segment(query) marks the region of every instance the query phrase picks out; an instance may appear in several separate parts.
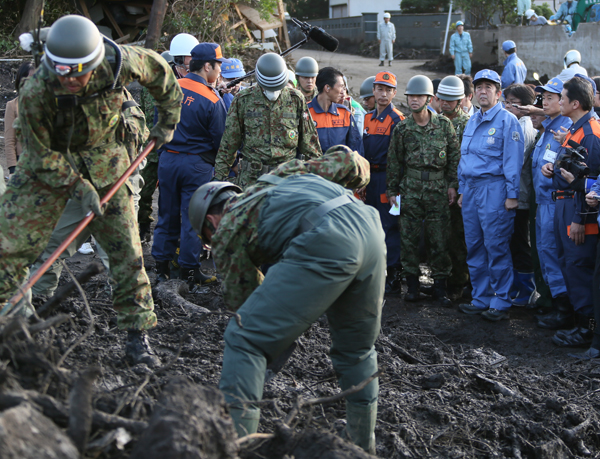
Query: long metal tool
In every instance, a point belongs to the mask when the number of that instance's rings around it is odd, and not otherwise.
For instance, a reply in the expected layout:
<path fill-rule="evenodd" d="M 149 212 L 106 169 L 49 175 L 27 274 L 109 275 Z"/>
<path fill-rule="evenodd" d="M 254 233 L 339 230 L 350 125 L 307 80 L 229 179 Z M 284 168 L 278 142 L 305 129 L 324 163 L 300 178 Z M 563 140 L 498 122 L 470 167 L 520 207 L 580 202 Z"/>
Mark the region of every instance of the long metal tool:
<path fill-rule="evenodd" d="M 42 265 L 19 290 L 0 311 L 0 316 L 8 314 L 23 297 L 23 296 L 41 277 L 47 270 L 52 265 L 77 237 L 89 224 L 94 218 L 94 214 L 91 210 L 75 229 L 62 243 Z M 154 138 L 118 180 L 110 189 L 100 202 L 101 207 L 107 203 L 115 194 L 146 157 L 154 148 L 157 141 Z"/>

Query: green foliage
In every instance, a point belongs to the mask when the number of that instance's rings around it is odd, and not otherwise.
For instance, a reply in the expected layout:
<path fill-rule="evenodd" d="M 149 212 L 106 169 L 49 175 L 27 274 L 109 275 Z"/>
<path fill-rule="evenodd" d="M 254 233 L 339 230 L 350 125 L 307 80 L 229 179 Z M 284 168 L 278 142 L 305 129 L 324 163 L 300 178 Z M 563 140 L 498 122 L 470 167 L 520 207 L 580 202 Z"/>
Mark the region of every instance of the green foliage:
<path fill-rule="evenodd" d="M 536 15 L 546 17 L 544 18 L 549 19 L 554 13 L 547 3 L 543 3 L 542 5 L 534 5 L 533 8 L 536 13 Z"/>
<path fill-rule="evenodd" d="M 497 12 L 501 24 L 515 23 L 516 19 L 516 14 L 515 9 L 517 6 L 517 0 L 456 0 L 456 7 L 471 14 L 471 21 L 475 27 L 484 27 L 493 24 L 493 19 Z"/>
<path fill-rule="evenodd" d="M 285 3 L 288 11 L 290 15 L 304 21 L 311 19 L 327 18 L 329 14 L 329 4 L 328 0 L 287 0 Z"/>
<path fill-rule="evenodd" d="M 444 11 L 448 11 L 449 5 L 449 0 L 402 0 L 401 5 L 401 14 L 406 14 L 436 13 Z"/>

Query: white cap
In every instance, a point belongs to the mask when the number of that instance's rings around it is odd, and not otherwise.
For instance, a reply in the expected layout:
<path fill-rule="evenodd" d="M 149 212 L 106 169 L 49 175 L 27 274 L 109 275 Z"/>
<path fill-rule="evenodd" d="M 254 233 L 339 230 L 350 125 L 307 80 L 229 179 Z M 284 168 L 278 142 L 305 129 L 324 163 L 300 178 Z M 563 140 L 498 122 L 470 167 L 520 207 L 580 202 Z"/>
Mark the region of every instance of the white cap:
<path fill-rule="evenodd" d="M 525 12 L 525 15 L 528 20 L 531 19 L 532 16 L 536 15 L 535 11 L 532 9 L 530 9 Z"/>
<path fill-rule="evenodd" d="M 383 17 L 384 19 L 387 18 L 391 18 L 391 17 L 390 13 L 386 13 L 388 12 L 384 13 Z"/>

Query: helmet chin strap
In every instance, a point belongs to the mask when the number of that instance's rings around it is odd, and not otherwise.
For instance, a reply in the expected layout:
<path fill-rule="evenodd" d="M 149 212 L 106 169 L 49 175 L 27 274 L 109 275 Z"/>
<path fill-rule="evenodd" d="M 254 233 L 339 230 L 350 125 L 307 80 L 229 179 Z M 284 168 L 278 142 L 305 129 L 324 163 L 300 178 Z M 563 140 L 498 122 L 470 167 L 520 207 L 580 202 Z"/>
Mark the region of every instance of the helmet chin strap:
<path fill-rule="evenodd" d="M 420 107 L 416 109 L 412 109 L 408 103 L 409 107 L 409 108 L 412 113 L 419 113 L 423 111 L 429 104 L 431 100 L 431 96 L 427 96 L 427 100 L 426 100 L 425 104 Z"/>
<path fill-rule="evenodd" d="M 446 115 L 452 115 L 456 113 L 458 113 L 459 110 L 461 110 L 461 105 L 459 100 L 459 102 L 453 110 L 447 111 L 442 109 L 443 114 Z"/>

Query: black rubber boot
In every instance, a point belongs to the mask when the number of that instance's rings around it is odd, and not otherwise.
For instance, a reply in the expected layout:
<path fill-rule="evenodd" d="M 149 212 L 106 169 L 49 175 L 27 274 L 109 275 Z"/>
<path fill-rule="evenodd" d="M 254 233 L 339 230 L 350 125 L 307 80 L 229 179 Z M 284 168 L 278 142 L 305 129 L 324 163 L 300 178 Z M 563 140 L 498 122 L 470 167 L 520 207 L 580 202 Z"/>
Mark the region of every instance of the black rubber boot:
<path fill-rule="evenodd" d="M 452 307 L 452 303 L 447 294 L 446 285 L 446 278 L 440 279 L 434 279 L 433 294 L 433 299 L 437 300 L 442 306 L 448 308 Z"/>
<path fill-rule="evenodd" d="M 205 275 L 200 269 L 201 268 L 187 269 L 182 267 L 180 271 L 180 279 L 186 280 L 191 291 L 198 285 L 204 285 L 212 283 L 217 282 L 217 278 L 214 276 Z"/>
<path fill-rule="evenodd" d="M 381 61 L 379 65 L 380 66 L 384 66 L 384 61 Z"/>
<path fill-rule="evenodd" d="M 558 330 L 570 328 L 574 326 L 574 322 L 575 316 L 573 308 L 567 296 L 565 294 L 552 299 L 553 307 L 554 310 L 544 315 L 536 316 L 538 321 L 537 326 L 541 328 L 553 330 Z"/>
<path fill-rule="evenodd" d="M 407 275 L 406 278 L 407 282 L 408 290 L 403 300 L 410 302 L 414 302 L 420 300 L 419 280 L 418 276 L 412 275 Z"/>
<path fill-rule="evenodd" d="M 162 261 L 156 263 L 156 277 L 157 283 L 159 283 L 170 279 L 170 261 Z"/>
<path fill-rule="evenodd" d="M 137 330 L 127 330 L 127 338 L 125 350 L 126 358 L 134 365 L 144 363 L 150 368 L 158 368 L 161 364 L 161 362 L 149 345 L 147 336 L 145 331 Z"/>
<path fill-rule="evenodd" d="M 434 285 L 420 285 L 420 292 L 430 296 L 433 296 L 434 294 Z"/>
<path fill-rule="evenodd" d="M 396 295 L 401 293 L 401 275 L 400 270 L 391 267 L 387 269 L 387 273 L 385 287 L 385 294 L 390 295 Z"/>

